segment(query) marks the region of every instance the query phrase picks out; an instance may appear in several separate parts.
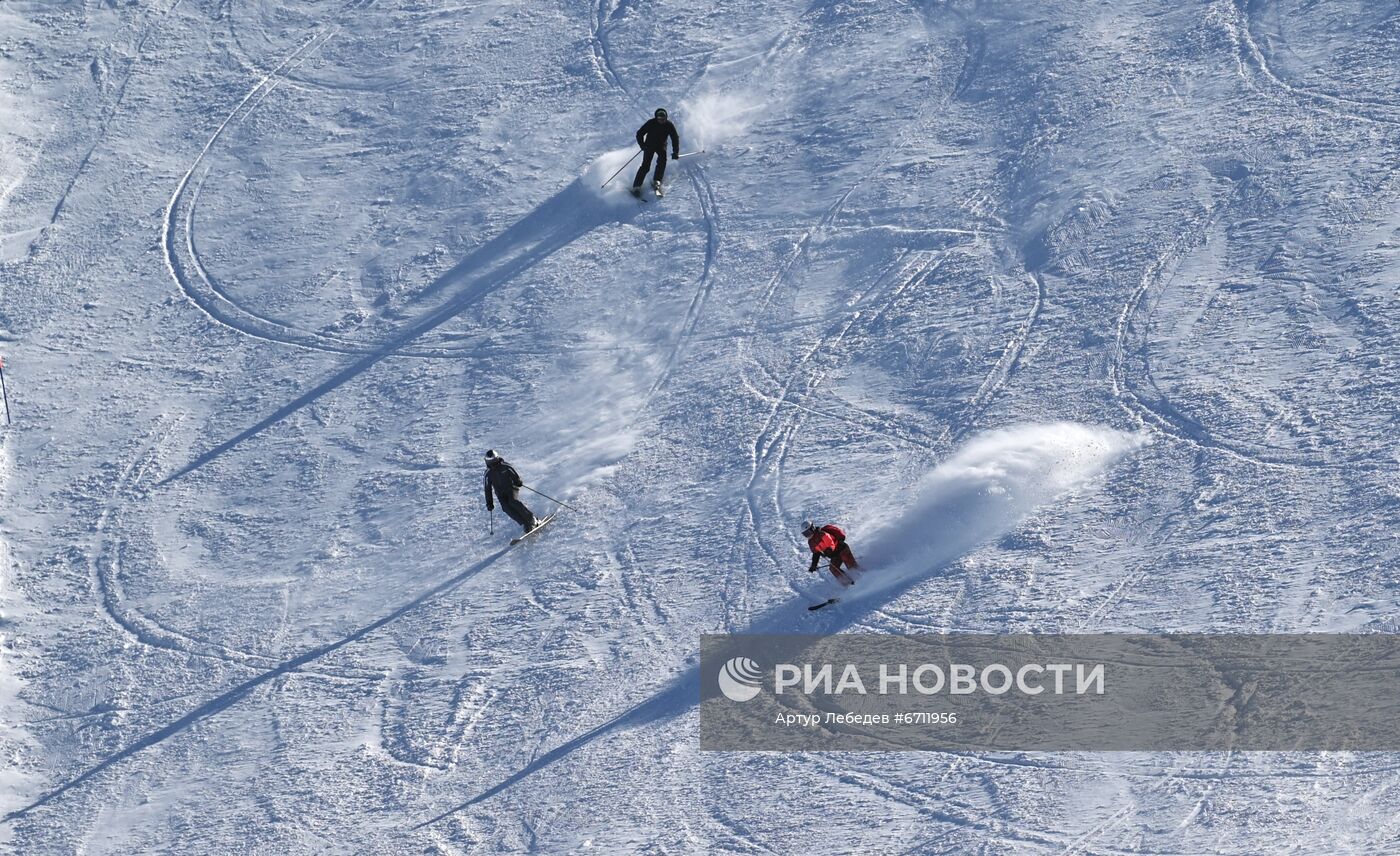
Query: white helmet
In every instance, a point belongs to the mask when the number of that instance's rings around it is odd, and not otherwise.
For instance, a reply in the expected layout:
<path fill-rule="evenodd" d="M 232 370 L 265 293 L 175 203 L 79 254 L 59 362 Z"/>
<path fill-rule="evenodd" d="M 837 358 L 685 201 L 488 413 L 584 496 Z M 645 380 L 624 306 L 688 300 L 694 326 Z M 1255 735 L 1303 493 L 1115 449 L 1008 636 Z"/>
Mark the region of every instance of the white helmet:
<path fill-rule="evenodd" d="M 814 521 L 808 520 L 804 520 L 802 527 L 802 535 L 809 535 L 817 531 L 820 527 Z"/>

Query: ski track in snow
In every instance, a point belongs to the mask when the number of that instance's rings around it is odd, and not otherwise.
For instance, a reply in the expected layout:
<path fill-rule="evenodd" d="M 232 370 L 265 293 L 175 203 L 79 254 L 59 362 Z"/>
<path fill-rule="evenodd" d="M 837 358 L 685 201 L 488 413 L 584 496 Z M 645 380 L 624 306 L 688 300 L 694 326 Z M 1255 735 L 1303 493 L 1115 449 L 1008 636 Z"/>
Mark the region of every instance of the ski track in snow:
<path fill-rule="evenodd" d="M 1008 382 L 1043 305 L 1045 284 L 1039 275 L 1032 275 L 1036 291 L 1024 324 L 1003 347 L 1001 354 L 958 420 L 956 429 L 952 423 L 932 442 L 871 425 L 860 419 L 819 410 L 792 398 L 791 392 L 798 372 L 817 351 L 813 349 L 795 366 L 788 368 L 789 375 L 776 394 L 765 394 L 747 373 L 750 366 L 763 370 L 762 364 L 748 353 L 758 329 L 757 321 L 751 322 L 749 335 L 740 339 L 741 381 L 746 388 L 771 405 L 766 421 L 750 445 L 751 472 L 746 491 L 746 507 L 738 528 L 749 531 L 777 570 L 783 564 L 776 550 L 762 537 L 762 517 L 754 493 L 773 448 L 780 449 L 770 502 L 780 520 L 784 519 L 780 498 L 781 462 L 800 424 L 795 417 L 774 428 L 777 412 L 785 407 L 854 424 L 870 433 L 888 436 L 899 441 L 931 449 L 946 448 L 947 441 L 959 439 L 975 426 L 977 417 L 990 399 Z M 863 176 L 848 186 L 805 232 L 764 287 L 754 319 L 762 315 L 780 288 L 788 281 L 799 264 L 807 260 L 815 238 L 832 227 L 850 199 L 866 180 Z M 926 102 L 875 160 L 877 172 L 902 145 L 907 133 L 920 125 L 928 108 Z M 956 97 L 967 87 L 982 59 L 975 44 L 969 43 L 969 53 L 951 97 Z M 765 65 L 796 39 L 794 25 L 786 30 L 764 56 Z M 821 382 L 818 377 L 801 398 L 808 397 Z M 839 333 L 842 338 L 850 328 L 849 324 Z M 782 531 L 780 527 L 769 527 L 768 532 Z M 882 315 L 892 299 L 879 310 Z M 855 409 L 842 400 L 844 407 Z M 798 24 L 807 20 L 805 13 Z"/>
<path fill-rule="evenodd" d="M 1288 469 L 1298 467 L 1335 468 L 1337 464 L 1305 454 L 1276 449 L 1220 436 L 1186 416 L 1159 391 L 1157 401 L 1146 401 L 1133 386 L 1127 367 L 1128 342 L 1133 325 L 1149 295 L 1168 288 L 1176 265 L 1207 240 L 1211 229 L 1230 204 L 1223 201 L 1209 210 L 1196 213 L 1184 231 L 1144 272 L 1137 286 L 1122 307 L 1115 331 L 1115 342 L 1111 351 L 1110 380 L 1113 394 L 1139 424 L 1210 452 L 1217 452 L 1247 463 L 1263 467 Z M 1148 367 L 1148 337 L 1144 334 L 1136 356 Z M 1156 389 L 1149 370 L 1145 380 Z"/>
<path fill-rule="evenodd" d="M 480 359 L 512 353 L 555 353 L 557 349 L 518 349 L 484 348 L 476 342 L 414 346 L 415 338 L 393 333 L 380 341 L 366 343 L 324 331 L 308 331 L 244 306 L 228 294 L 204 265 L 197 250 L 195 218 L 200 192 L 212 169 L 204 163 L 226 131 L 243 123 L 287 76 L 343 30 L 341 26 L 332 24 L 319 29 L 281 59 L 279 63 L 263 75 L 216 128 L 176 187 L 165 210 L 162 244 L 169 272 L 185 296 L 215 323 L 252 338 L 308 350 L 347 355 L 461 359 Z M 505 258 L 529 259 L 530 242 L 542 235 L 521 227 L 530 221 L 529 216 L 477 250 L 418 295 L 418 299 L 439 290 L 443 283 Z M 344 8 L 347 12 L 368 9 L 375 0 L 357 0 Z M 513 272 L 517 275 L 544 258 L 537 257 Z M 573 350 L 589 350 L 589 345 L 574 343 Z M 493 284 L 496 288 L 510 281 L 508 277 Z"/>
<path fill-rule="evenodd" d="M 932 450 L 947 449 L 947 443 L 966 436 L 989 401 L 1008 383 L 1040 314 L 1046 293 L 1043 279 L 1037 272 L 1026 275 L 1035 289 L 1024 321 L 1003 346 L 997 359 L 957 420 L 949 424 L 937 438 L 923 439 L 869 424 L 861 419 L 819 410 L 801 402 L 819 388 L 829 369 L 811 376 L 802 395 L 793 396 L 793 388 L 808 364 L 825 345 L 839 346 L 872 301 L 865 294 L 852 301 L 860 307 L 848 315 L 833 338 L 829 333 L 787 370 L 787 377 L 775 395 L 761 391 L 746 372 L 750 365 L 763 369 L 760 362 L 746 355 L 756 329 L 740 341 L 741 379 L 746 388 L 771 405 L 767 419 L 750 445 L 751 474 L 745 491 L 746 509 L 739 522 L 739 530 L 750 532 L 777 571 L 785 565 L 777 550 L 767 542 L 762 532 L 777 533 L 771 537 L 790 544 L 781 525 L 762 526 L 765 519 L 755 493 L 767 470 L 772 470 L 768 503 L 779 522 L 788 518 L 781 501 L 782 464 L 806 414 L 818 415 L 853 424 L 866 432 Z M 764 288 L 760 311 L 765 308 L 799 262 L 806 258 L 814 236 L 834 223 L 854 191 L 864 182 L 858 180 L 845 190 L 801 239 Z M 952 249 L 924 263 L 913 275 L 905 276 L 906 268 L 892 278 L 900 284 L 880 292 L 879 304 L 871 321 L 878 321 L 907 288 L 933 274 Z M 878 161 L 882 164 L 899 145 L 901 133 Z M 777 418 L 782 410 L 792 411 L 786 418 Z M 922 120 L 922 114 L 909 127 Z M 872 415 L 856 411 L 867 418 Z"/>
<path fill-rule="evenodd" d="M 1341 119 L 1391 125 L 1400 125 L 1400 103 L 1348 97 L 1291 84 L 1276 73 L 1270 65 L 1268 57 L 1254 36 L 1251 9 L 1266 5 L 1260 0 L 1232 0 L 1237 16 L 1233 30 L 1238 46 L 1241 66 L 1249 68 L 1253 72 L 1252 79 L 1263 81 L 1265 89 L 1271 89 L 1294 103 Z"/>
<path fill-rule="evenodd" d="M 170 628 L 129 605 L 121 581 L 125 543 L 121 534 L 125 521 L 125 509 L 140 502 L 149 488 L 147 474 L 159 464 L 165 446 L 184 418 L 164 419 L 143 441 L 114 484 L 94 528 L 99 540 L 89 559 L 90 571 L 106 615 L 138 644 L 198 658 L 219 660 L 245 668 L 266 669 L 279 665 L 274 658 L 233 649 L 210 641 L 198 639 Z M 306 676 L 355 681 L 383 679 L 381 673 L 360 669 L 346 669 L 323 672 L 301 671 Z"/>
<path fill-rule="evenodd" d="M 699 325 L 713 288 L 713 276 L 722 233 L 718 221 L 718 209 L 713 189 L 701 163 L 696 161 L 683 165 L 676 161 L 675 168 L 685 170 L 696 196 L 706 228 L 706 244 L 704 261 L 695 292 L 670 350 L 660 371 L 645 395 L 642 404 L 644 409 L 656 394 L 665 388 L 681 360 L 687 346 Z M 594 66 L 606 84 L 615 90 L 633 109 L 642 109 L 617 70 L 608 41 L 606 20 L 612 13 L 605 14 L 607 0 L 596 0 L 591 7 L 591 26 L 590 41 Z M 700 81 L 696 78 L 691 86 Z"/>
<path fill-rule="evenodd" d="M 870 324 L 878 321 L 900 296 L 938 270 L 948 253 L 919 253 L 913 262 L 905 263 L 902 256 L 887 270 L 877 275 L 869 290 L 857 297 L 854 303 L 861 306 L 838 320 L 786 370 L 786 380 L 776 395 L 759 395 L 771 403 L 766 420 L 750 444 L 751 475 L 745 488 L 746 510 L 740 527 L 750 531 L 769 559 L 775 571 L 781 571 L 785 564 L 777 548 L 769 540 L 792 544 L 783 522 L 789 518 L 781 502 L 783 464 L 793 439 L 811 411 L 800 402 L 816 392 L 831 369 L 827 367 L 813 370 L 808 367 L 817 356 L 833 353 L 844 344 L 849 334 L 870 316 Z M 758 497 L 761 484 L 771 478 L 772 486 L 766 493 L 766 502 Z M 884 435 L 887 431 L 856 422 L 865 432 Z M 897 435 L 887 435 L 926 448 L 933 445 Z M 762 509 L 764 505 L 771 507 L 775 519 L 769 522 Z"/>
<path fill-rule="evenodd" d="M 697 164 L 686 171 L 699 200 L 707 230 L 706 251 L 702 270 L 694 297 L 689 305 L 675 342 L 660 373 L 647 393 L 646 401 L 665 387 L 681 358 L 687 345 L 694 336 L 713 288 L 713 273 L 719 246 L 718 214 L 713 190 L 702 168 Z"/>
<path fill-rule="evenodd" d="M 920 792 L 893 781 L 892 777 L 866 771 L 852 771 L 817 756 L 815 763 L 826 771 L 829 778 L 842 785 L 852 785 L 884 802 L 904 807 L 942 827 L 939 833 L 940 839 L 958 831 L 973 831 L 984 834 L 982 840 L 1003 845 L 1034 845 L 1060 848 L 1066 846 L 1065 837 L 1015 825 L 980 811 L 977 807 L 956 799 Z M 929 841 L 922 841 L 902 853 L 928 852 Z"/>
<path fill-rule="evenodd" d="M 195 250 L 194 235 L 194 208 L 207 168 L 195 179 L 209 153 L 230 126 L 242 122 L 277 84 L 285 69 L 308 56 L 336 34 L 335 27 L 323 27 L 283 58 L 280 63 L 258 80 L 217 127 L 177 184 L 164 213 L 161 243 L 169 273 L 186 297 L 210 319 L 241 334 L 271 342 L 340 353 L 360 353 L 359 347 L 300 331 L 248 311 L 228 298 L 210 280 Z"/>
<path fill-rule="evenodd" d="M 1005 343 L 997 360 L 974 395 L 966 404 L 956 423 L 951 423 L 939 439 L 961 440 L 977 424 L 977 420 L 990 401 L 1002 390 L 1011 379 L 1044 305 L 1046 294 L 1044 278 L 1037 272 L 1029 272 L 1026 277 L 1035 290 L 1024 321 Z"/>
<path fill-rule="evenodd" d="M 866 179 L 862 176 L 848 186 L 807 230 L 761 291 L 761 298 L 751 317 L 748 335 L 739 340 L 738 355 L 741 362 L 740 377 L 744 386 L 770 402 L 770 408 L 764 423 L 750 442 L 750 474 L 745 491 L 746 506 L 738 525 L 740 532 L 747 531 L 767 556 L 775 570 L 784 566 L 777 549 L 769 544 L 762 534 L 763 517 L 755 493 L 772 450 L 780 448 L 779 463 L 788 443 L 800 424 L 796 417 L 777 418 L 788 401 L 800 369 L 808 363 L 825 342 L 809 349 L 796 365 L 789 367 L 787 377 L 776 396 L 765 396 L 748 376 L 749 365 L 762 366 L 751 354 L 752 342 L 759 332 L 759 319 L 769 306 L 778 290 L 786 283 L 799 263 L 807 259 L 814 237 L 830 227 L 843 210 L 846 203 Z M 880 170 L 902 142 L 909 129 L 918 125 L 924 117 L 925 105 L 886 146 L 876 161 L 874 171 Z M 776 484 L 770 502 L 782 520 L 780 496 Z M 837 344 L 860 316 L 857 311 L 840 330 Z M 788 39 L 781 38 L 765 58 L 766 62 Z M 784 527 L 769 527 L 769 532 L 784 533 Z M 808 394 L 816 388 L 814 382 L 808 388 Z M 902 292 L 908 280 L 896 289 Z M 733 625 L 728 617 L 725 623 Z"/>
<path fill-rule="evenodd" d="M 404 87 L 412 82 L 400 79 L 379 79 L 366 83 L 355 80 L 340 80 L 334 81 L 297 76 L 293 67 L 280 75 L 283 85 L 312 92 L 343 92 L 365 94 L 388 91 Z M 223 12 L 228 21 L 229 35 L 233 49 L 228 52 L 247 73 L 256 76 L 263 76 L 268 73 L 256 57 L 258 53 L 245 46 L 237 15 L 233 13 L 233 0 L 226 0 Z M 377 0 L 360 0 L 346 5 L 344 12 L 372 9 Z M 489 3 L 482 6 L 492 7 Z"/>

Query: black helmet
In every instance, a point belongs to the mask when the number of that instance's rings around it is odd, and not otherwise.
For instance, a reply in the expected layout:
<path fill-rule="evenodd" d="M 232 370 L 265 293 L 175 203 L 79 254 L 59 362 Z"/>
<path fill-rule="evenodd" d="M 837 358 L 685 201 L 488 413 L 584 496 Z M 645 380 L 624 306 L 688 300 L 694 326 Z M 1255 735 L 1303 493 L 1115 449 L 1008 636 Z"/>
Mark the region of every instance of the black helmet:
<path fill-rule="evenodd" d="M 499 457 L 492 448 L 485 451 L 484 459 L 489 463 L 494 461 L 499 460 Z"/>
<path fill-rule="evenodd" d="M 654 113 L 654 118 L 661 119 L 666 119 L 668 115 L 667 111 L 663 108 L 657 108 Z"/>

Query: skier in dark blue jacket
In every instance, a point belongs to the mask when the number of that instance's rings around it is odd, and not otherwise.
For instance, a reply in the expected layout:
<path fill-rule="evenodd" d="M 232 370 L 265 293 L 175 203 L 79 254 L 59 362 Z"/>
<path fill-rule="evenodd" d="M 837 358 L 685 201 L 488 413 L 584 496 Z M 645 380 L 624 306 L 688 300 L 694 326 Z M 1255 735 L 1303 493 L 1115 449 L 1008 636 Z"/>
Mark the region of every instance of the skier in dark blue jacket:
<path fill-rule="evenodd" d="M 486 467 L 485 480 L 485 498 L 488 510 L 494 510 L 493 497 L 493 490 L 503 510 L 528 533 L 538 524 L 537 517 L 517 498 L 523 483 L 515 469 L 492 450 L 487 450 L 485 454 Z"/>
<path fill-rule="evenodd" d="M 679 137 L 675 126 L 669 121 L 667 111 L 663 108 L 657 108 L 653 118 L 640 127 L 636 133 L 636 140 L 644 155 L 642 164 L 636 174 L 631 191 L 634 196 L 640 197 L 643 183 L 655 157 L 656 164 L 652 188 L 658 197 L 664 195 L 663 182 L 667 161 L 666 148 L 669 140 L 672 158 L 679 158 Z"/>

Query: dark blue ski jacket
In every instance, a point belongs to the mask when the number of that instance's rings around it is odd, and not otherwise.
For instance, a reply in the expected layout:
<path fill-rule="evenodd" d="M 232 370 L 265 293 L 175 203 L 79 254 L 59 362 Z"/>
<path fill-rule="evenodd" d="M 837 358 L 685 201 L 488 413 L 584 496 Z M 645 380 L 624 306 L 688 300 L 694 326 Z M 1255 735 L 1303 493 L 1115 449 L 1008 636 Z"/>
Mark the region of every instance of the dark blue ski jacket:
<path fill-rule="evenodd" d="M 673 123 L 666 119 L 652 118 L 636 131 L 636 138 L 638 145 L 645 151 L 664 152 L 668 138 L 670 140 L 673 158 L 679 155 L 679 140 L 678 133 Z"/>
<path fill-rule="evenodd" d="M 494 509 L 492 493 L 493 488 L 503 503 L 508 499 L 514 499 L 518 494 L 523 483 L 515 469 L 501 458 L 496 458 L 487 465 L 485 476 L 485 498 L 488 509 Z"/>

